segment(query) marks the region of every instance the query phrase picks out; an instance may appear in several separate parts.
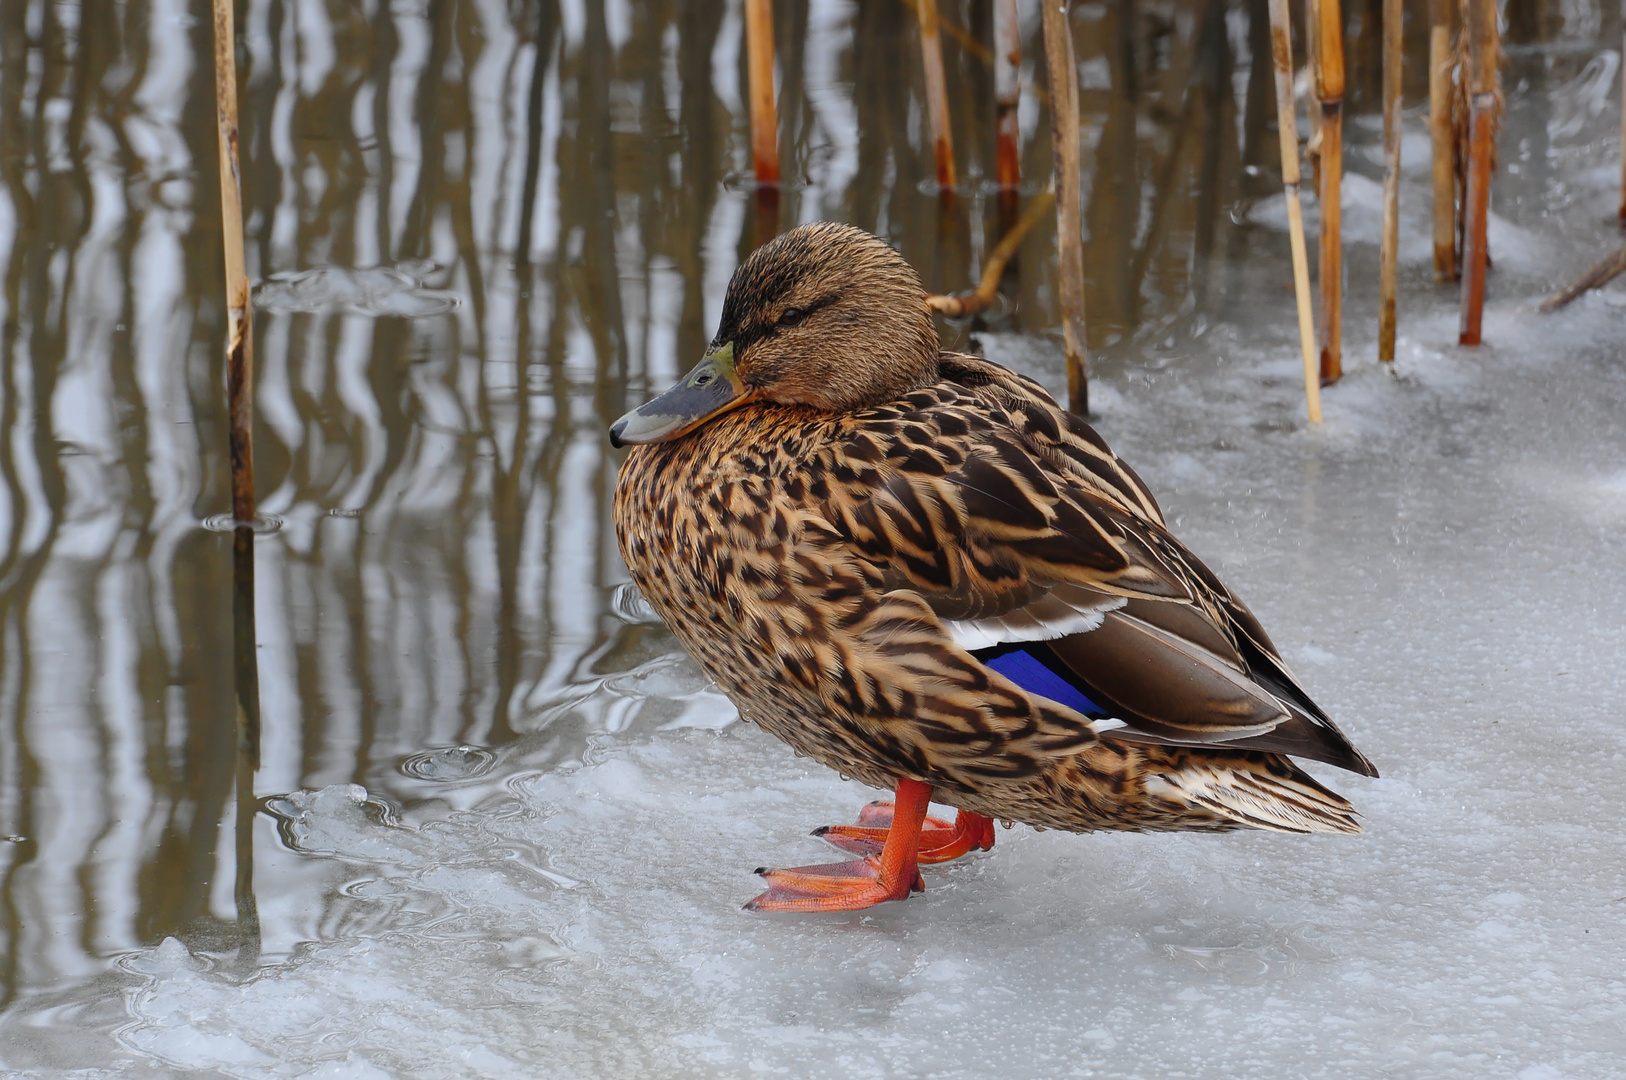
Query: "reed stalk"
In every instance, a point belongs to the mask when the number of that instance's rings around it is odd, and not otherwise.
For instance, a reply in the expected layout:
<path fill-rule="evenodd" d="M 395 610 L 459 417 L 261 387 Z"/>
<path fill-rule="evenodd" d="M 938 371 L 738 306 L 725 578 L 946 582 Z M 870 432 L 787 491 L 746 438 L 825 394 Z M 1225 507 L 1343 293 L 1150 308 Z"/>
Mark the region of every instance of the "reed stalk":
<path fill-rule="evenodd" d="M 956 184 L 956 175 L 940 33 L 937 0 L 916 0 L 916 10 L 919 28 L 929 116 L 932 133 L 936 180 L 941 192 L 950 193 Z"/>
<path fill-rule="evenodd" d="M 1539 310 L 1543 313 L 1549 313 L 1565 306 L 1586 292 L 1600 287 L 1626 271 L 1626 244 L 1596 263 L 1581 275 L 1554 294 L 1541 304 Z"/>
<path fill-rule="evenodd" d="M 1270 0 L 1269 11 L 1284 191 L 1286 199 L 1308 418 L 1311 423 L 1322 422 L 1319 368 L 1316 354 L 1311 295 L 1300 189 L 1301 180 L 1292 61 L 1290 16 L 1287 0 Z"/>
<path fill-rule="evenodd" d="M 1621 183 L 1621 196 L 1618 217 L 1621 228 L 1626 230 L 1626 0 L 1623 0 L 1621 13 L 1622 29 L 1621 71 L 1622 93 L 1622 132 Z"/>
<path fill-rule="evenodd" d="M 1466 0 L 1466 23 L 1469 57 L 1467 71 L 1470 117 L 1467 183 L 1463 211 L 1465 222 L 1462 267 L 1462 294 L 1459 345 L 1480 345 L 1487 259 L 1487 227 L 1490 177 L 1493 165 L 1495 139 L 1499 123 L 1500 101 L 1498 64 L 1500 56 L 1495 0 Z"/>
<path fill-rule="evenodd" d="M 1382 235 L 1380 253 L 1380 298 L 1378 356 L 1379 362 L 1393 362 L 1395 355 L 1398 229 L 1398 208 L 1401 154 L 1401 85 L 1403 0 L 1384 0 L 1382 17 L 1383 149 L 1385 169 Z"/>
<path fill-rule="evenodd" d="M 214 0 L 216 98 L 219 142 L 219 164 L 227 317 L 227 371 L 230 456 L 233 518 L 238 527 L 251 526 L 255 515 L 252 431 L 252 344 L 249 284 L 246 269 L 240 183 L 233 13 L 229 0 Z"/>
<path fill-rule="evenodd" d="M 1016 0 L 994 0 L 993 24 L 996 115 L 996 176 L 1002 228 L 1007 233 L 1013 228 L 1021 176 L 1019 115 L 1020 97 L 1019 73 L 1021 60 L 1020 29 Z"/>
<path fill-rule="evenodd" d="M 1080 154 L 1077 74 L 1066 0 L 1041 0 L 1042 22 L 1051 104 L 1058 239 L 1058 285 L 1066 358 L 1069 410 L 1080 416 L 1088 415 L 1088 384 L 1082 238 L 1080 211 Z"/>
<path fill-rule="evenodd" d="M 1055 191 L 1047 190 L 1035 198 L 1021 218 L 1004 236 L 989 255 L 976 288 L 965 294 L 928 296 L 927 303 L 933 310 L 951 318 L 964 317 L 975 314 L 985 309 L 992 303 L 1005 268 L 1035 224 L 1050 212 L 1056 201 Z"/>
<path fill-rule="evenodd" d="M 1344 82 L 1344 53 L 1339 0 L 1310 0 L 1311 17 L 1306 35 L 1314 35 L 1315 45 L 1311 53 L 1314 86 L 1320 118 L 1318 185 L 1320 216 L 1318 264 L 1321 299 L 1320 318 L 1320 378 L 1325 382 L 1335 382 L 1341 377 L 1342 281 L 1341 219 L 1342 134 Z"/>
<path fill-rule="evenodd" d="M 777 141 L 777 119 L 774 95 L 774 55 L 773 24 L 771 0 L 744 0 L 747 47 L 747 66 L 752 148 L 756 180 L 759 185 L 777 185 L 780 181 L 780 165 Z"/>
<path fill-rule="evenodd" d="M 1430 29 L 1429 76 L 1430 99 L 1429 118 L 1432 152 L 1434 265 L 1436 281 L 1455 281 L 1459 275 L 1456 241 L 1458 227 L 1455 182 L 1457 166 L 1451 102 L 1454 52 L 1451 41 L 1454 0 L 1429 0 Z"/>
<path fill-rule="evenodd" d="M 254 535 L 252 527 L 239 524 L 233 531 L 233 674 L 236 699 L 235 724 L 237 739 L 235 766 L 234 898 L 239 936 L 238 960 L 245 964 L 259 958 L 261 935 L 253 877 L 254 861 L 253 850 L 254 826 L 258 811 L 253 780 L 260 763 L 260 719 L 254 596 Z M 217 6 L 232 0 L 215 0 Z"/>
<path fill-rule="evenodd" d="M 233 0 L 213 0 L 215 77 L 219 151 L 219 171 L 227 320 L 226 363 L 233 528 L 233 654 L 237 745 L 236 768 L 235 898 L 241 937 L 239 959 L 246 962 L 259 954 L 260 930 L 253 884 L 252 830 L 256 811 L 252 781 L 259 764 L 260 722 L 254 602 L 254 520 L 256 511 L 253 478 L 253 376 L 250 289 L 246 268 L 240 174 Z"/>

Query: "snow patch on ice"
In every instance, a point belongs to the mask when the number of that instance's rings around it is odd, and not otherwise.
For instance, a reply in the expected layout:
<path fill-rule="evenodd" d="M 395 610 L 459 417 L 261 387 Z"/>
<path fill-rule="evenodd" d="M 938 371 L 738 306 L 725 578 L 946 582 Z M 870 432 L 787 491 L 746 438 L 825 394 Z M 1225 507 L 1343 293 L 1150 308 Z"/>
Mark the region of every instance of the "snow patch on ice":
<path fill-rule="evenodd" d="M 1378 245 L 1381 241 L 1383 196 L 1381 182 L 1355 172 L 1344 175 L 1341 193 L 1341 235 L 1344 245 Z M 1553 245 L 1539 234 L 1514 223 L 1494 210 L 1489 213 L 1487 228 L 1488 244 L 1499 269 L 1532 273 L 1553 261 Z M 1417 196 L 1426 193 L 1419 183 L 1412 197 L 1401 200 L 1398 257 L 1401 264 L 1432 264 L 1432 204 Z M 1289 227 L 1285 195 L 1277 194 L 1256 202 L 1247 214 L 1248 221 L 1285 233 Z M 1308 189 L 1302 198 L 1306 235 L 1313 238 L 1320 225 L 1320 206 Z"/>

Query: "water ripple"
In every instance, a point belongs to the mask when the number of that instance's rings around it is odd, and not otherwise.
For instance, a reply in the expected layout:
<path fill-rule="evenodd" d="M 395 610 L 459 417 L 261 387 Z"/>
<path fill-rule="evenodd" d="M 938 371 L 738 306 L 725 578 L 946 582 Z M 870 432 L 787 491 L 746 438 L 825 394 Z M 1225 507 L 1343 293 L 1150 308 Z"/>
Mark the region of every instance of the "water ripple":
<path fill-rule="evenodd" d="M 231 513 L 211 515 L 201 521 L 201 526 L 208 531 L 224 533 L 232 533 L 239 523 Z M 282 529 L 285 520 L 274 515 L 256 514 L 251 524 L 254 534 L 265 535 L 275 533 Z"/>
<path fill-rule="evenodd" d="M 475 746 L 461 745 L 412 755 L 403 760 L 399 766 L 401 772 L 416 779 L 443 782 L 456 782 L 480 777 L 490 771 L 496 761 L 496 756 L 490 751 Z"/>

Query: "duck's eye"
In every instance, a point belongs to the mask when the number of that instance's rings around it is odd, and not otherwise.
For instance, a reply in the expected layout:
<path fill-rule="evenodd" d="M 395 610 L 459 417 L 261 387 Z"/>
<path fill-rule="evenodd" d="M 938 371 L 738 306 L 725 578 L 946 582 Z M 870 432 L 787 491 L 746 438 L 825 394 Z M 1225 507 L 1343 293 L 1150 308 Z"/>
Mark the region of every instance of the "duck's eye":
<path fill-rule="evenodd" d="M 798 308 L 792 307 L 787 309 L 779 316 L 778 323 L 783 326 L 794 326 L 801 322 L 804 316 L 804 312 Z"/>

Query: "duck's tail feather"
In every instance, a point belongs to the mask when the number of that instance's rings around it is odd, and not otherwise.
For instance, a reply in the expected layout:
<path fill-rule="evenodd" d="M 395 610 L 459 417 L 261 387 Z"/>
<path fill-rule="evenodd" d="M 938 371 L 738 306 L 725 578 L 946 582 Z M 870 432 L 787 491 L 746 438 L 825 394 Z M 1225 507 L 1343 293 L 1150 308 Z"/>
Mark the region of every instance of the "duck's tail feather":
<path fill-rule="evenodd" d="M 1361 830 L 1351 803 L 1310 777 L 1282 755 L 1262 753 L 1211 755 L 1195 752 L 1184 756 L 1178 767 L 1161 771 L 1145 779 L 1146 792 L 1153 797 L 1208 812 L 1239 827 L 1298 833 L 1334 832 L 1358 834 Z"/>

